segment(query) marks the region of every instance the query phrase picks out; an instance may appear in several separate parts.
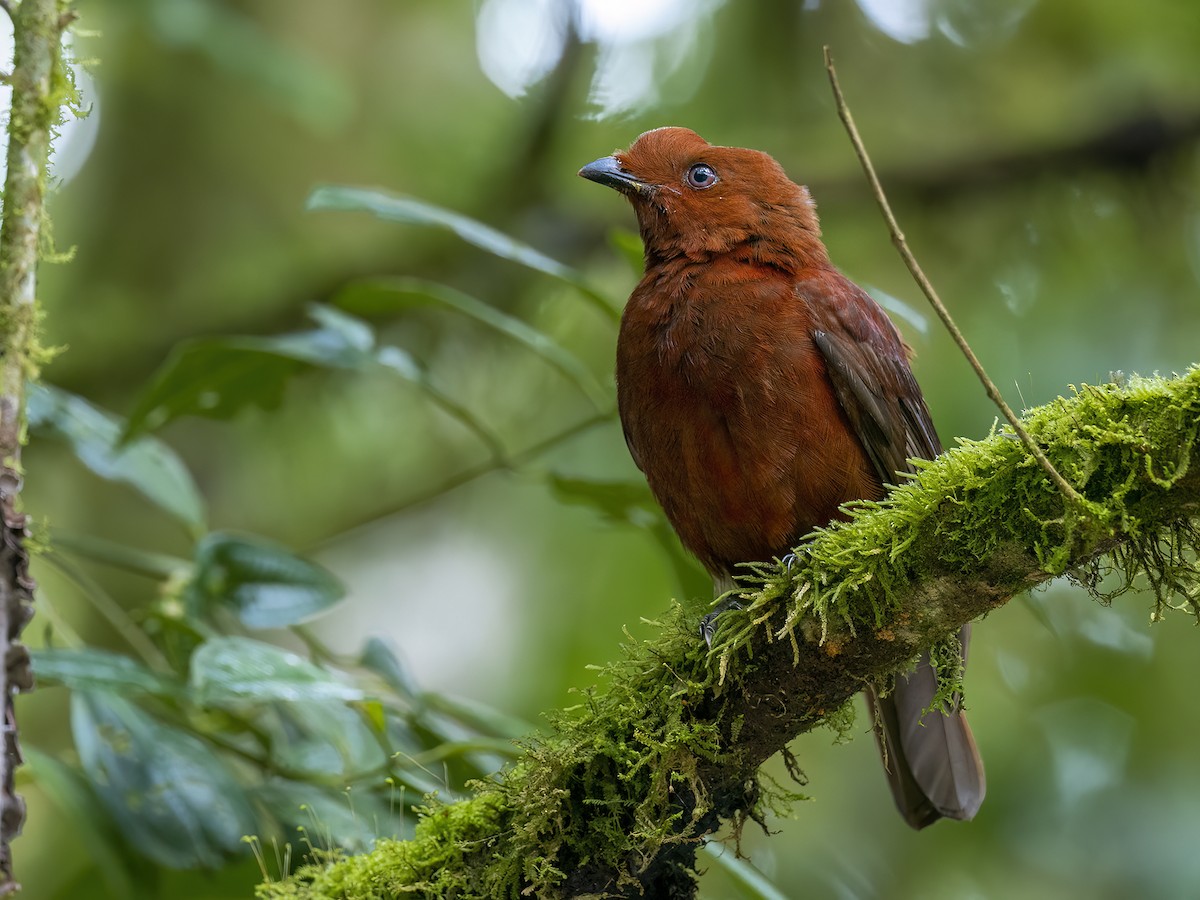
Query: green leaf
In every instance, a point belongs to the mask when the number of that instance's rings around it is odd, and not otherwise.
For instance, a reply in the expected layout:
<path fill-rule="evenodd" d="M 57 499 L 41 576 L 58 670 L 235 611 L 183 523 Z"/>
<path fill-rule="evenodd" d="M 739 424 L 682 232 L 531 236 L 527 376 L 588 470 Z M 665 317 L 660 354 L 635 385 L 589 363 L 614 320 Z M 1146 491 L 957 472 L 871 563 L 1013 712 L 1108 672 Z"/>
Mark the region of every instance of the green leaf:
<path fill-rule="evenodd" d="M 427 707 L 453 719 L 470 731 L 483 735 L 491 735 L 509 740 L 533 733 L 535 729 L 532 723 L 481 702 L 434 692 L 430 692 L 421 697 Z M 457 739 L 448 729 L 442 728 L 431 719 L 422 719 L 421 725 L 441 734 L 445 740 Z"/>
<path fill-rule="evenodd" d="M 377 735 L 387 735 L 387 711 L 382 702 L 374 699 L 368 699 L 356 703 L 355 708 L 368 728 Z"/>
<path fill-rule="evenodd" d="M 377 366 L 398 374 L 417 386 L 444 411 L 474 433 L 497 460 L 505 457 L 500 441 L 467 410 L 432 384 L 423 368 L 407 352 L 395 347 L 374 348 L 375 336 L 369 325 L 339 310 L 317 304 L 309 312 L 321 327 L 309 331 L 272 337 L 228 337 L 185 341 L 176 347 L 136 403 L 121 440 L 127 442 L 182 416 L 195 415 L 226 420 L 251 405 L 269 409 L 278 407 L 290 378 L 313 368 L 361 371 Z"/>
<path fill-rule="evenodd" d="M 250 405 L 272 410 L 279 405 L 288 379 L 304 369 L 306 361 L 283 352 L 283 348 L 269 338 L 230 337 L 187 341 L 177 346 L 157 373 L 150 387 L 140 396 L 128 422 L 124 437 L 128 440 L 183 416 L 194 415 L 226 420 Z"/>
<path fill-rule="evenodd" d="M 188 414 L 227 420 L 243 409 L 255 405 L 269 409 L 279 406 L 288 379 L 312 366 L 345 370 L 362 369 L 376 361 L 370 351 L 373 340 L 369 327 L 336 310 L 317 306 L 311 313 L 322 327 L 308 331 L 271 337 L 225 337 L 190 340 L 177 345 L 136 403 L 121 440 L 125 441 Z"/>
<path fill-rule="evenodd" d="M 394 646 L 386 639 L 375 636 L 367 639 L 359 658 L 359 665 L 377 675 L 400 696 L 406 699 L 412 699 L 420 693 L 420 688 L 400 658 Z"/>
<path fill-rule="evenodd" d="M 631 524 L 647 528 L 662 517 L 659 508 L 645 482 L 614 481 L 574 478 L 552 474 L 548 478 L 554 497 L 564 504 L 583 506 L 593 509 L 609 522 Z"/>
<path fill-rule="evenodd" d="M 598 409 L 604 409 L 611 405 L 610 392 L 601 385 L 579 358 L 546 335 L 521 320 L 507 314 L 469 295 L 432 281 L 414 278 L 392 278 L 353 282 L 339 292 L 334 301 L 338 306 L 362 315 L 393 314 L 422 306 L 435 306 L 456 311 L 520 343 L 535 353 L 577 385 Z"/>
<path fill-rule="evenodd" d="M 415 816 L 405 816 L 407 803 L 403 803 L 400 795 L 386 801 L 373 794 L 334 790 L 276 777 L 255 789 L 255 796 L 292 833 L 302 829 L 315 846 L 326 848 L 340 848 L 353 854 L 368 851 L 378 837 L 404 839 L 410 837 Z M 421 799 L 413 791 L 404 798 L 409 804 Z"/>
<path fill-rule="evenodd" d="M 241 707 L 272 701 L 308 703 L 333 700 L 342 701 L 361 700 L 364 694 L 358 688 L 339 679 L 331 672 L 316 665 L 297 655 L 270 644 L 243 637 L 218 637 L 205 642 L 192 654 L 190 680 L 196 702 L 204 706 Z"/>
<path fill-rule="evenodd" d="M 552 276 L 573 286 L 610 319 L 617 320 L 619 314 L 602 294 L 588 284 L 582 274 L 495 229 L 463 215 L 408 196 L 392 194 L 382 190 L 348 186 L 325 185 L 315 189 L 308 198 L 307 207 L 311 210 L 365 211 L 385 220 L 441 228 L 456 234 L 460 239 L 496 256 Z"/>
<path fill-rule="evenodd" d="M 203 614 L 215 608 L 230 608 L 247 627 L 256 629 L 284 627 L 301 623 L 327 610 L 341 600 L 345 592 L 343 585 L 325 568 L 296 556 L 287 548 L 261 538 L 242 537 L 225 532 L 212 532 L 198 543 L 196 553 L 195 572 L 183 595 L 193 614 Z"/>
<path fill-rule="evenodd" d="M 66 441 L 78 459 L 89 469 L 104 479 L 129 484 L 152 502 L 187 525 L 195 532 L 203 532 L 205 525 L 205 510 L 202 498 L 188 470 L 172 449 L 158 439 L 145 437 L 124 444 L 120 442 L 123 425 L 118 418 L 94 406 L 82 398 L 48 385 L 30 382 L 27 386 L 27 418 L 31 431 Z"/>
<path fill-rule="evenodd" d="M 48 648 L 31 650 L 34 675 L 39 680 L 63 685 L 73 690 L 106 690 L 120 694 L 139 692 L 167 698 L 178 696 L 184 692 L 185 686 L 181 683 L 156 674 L 132 658 L 94 648 Z"/>
<path fill-rule="evenodd" d="M 94 863 L 111 895 L 132 900 L 150 900 L 150 886 L 135 872 L 139 862 L 130 852 L 128 844 L 122 842 L 111 818 L 85 778 L 74 769 L 29 745 L 21 749 L 35 782 L 59 809 L 83 838 L 81 842 Z M 148 867 L 147 863 L 141 861 L 141 867 Z"/>
<path fill-rule="evenodd" d="M 286 727 L 285 739 L 272 744 L 275 758 L 285 770 L 305 772 L 323 778 L 335 774 L 347 780 L 353 780 L 368 772 L 377 771 L 386 764 L 388 755 L 358 704 L 349 707 L 345 702 L 321 700 L 312 702 L 290 703 L 279 708 Z"/>
<path fill-rule="evenodd" d="M 253 829 L 253 816 L 244 791 L 220 759 L 199 739 L 160 722 L 121 698 L 105 692 L 77 692 L 72 695 L 71 720 L 75 742 L 86 775 L 125 839 L 142 853 L 162 865 L 177 868 L 197 866 L 215 867 L 242 849 L 241 838 Z"/>
<path fill-rule="evenodd" d="M 318 365 L 359 368 L 372 360 L 371 353 L 376 341 L 375 335 L 370 325 L 336 308 L 321 304 L 312 304 L 308 313 L 321 328 L 315 331 L 293 336 L 300 339 L 297 343 L 296 355 Z M 288 345 L 289 337 L 276 338 L 277 343 Z"/>

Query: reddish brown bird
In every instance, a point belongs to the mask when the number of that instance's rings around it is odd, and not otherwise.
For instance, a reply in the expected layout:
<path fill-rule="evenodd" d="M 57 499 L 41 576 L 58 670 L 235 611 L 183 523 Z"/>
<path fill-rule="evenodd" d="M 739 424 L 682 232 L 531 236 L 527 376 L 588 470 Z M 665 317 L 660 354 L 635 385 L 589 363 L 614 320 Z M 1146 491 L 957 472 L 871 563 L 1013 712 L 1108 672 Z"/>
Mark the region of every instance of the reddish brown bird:
<path fill-rule="evenodd" d="M 711 145 L 688 128 L 666 127 L 642 134 L 628 150 L 590 163 L 578 174 L 624 193 L 635 209 L 645 250 L 645 273 L 624 310 L 616 353 L 619 412 L 630 451 L 683 543 L 707 568 L 719 593 L 731 587 L 735 564 L 782 557 L 810 530 L 845 516 L 839 508 L 850 500 L 881 498 L 915 457 L 932 458 L 942 449 L 909 363 L 909 350 L 881 307 L 831 265 L 808 190 L 792 182 L 774 159 L 760 151 Z M 983 768 L 964 714 L 957 707 L 922 715 L 936 693 L 936 677 L 927 657 L 886 696 L 867 693 L 882 728 L 879 740 L 892 792 L 907 823 L 919 829 L 942 817 L 971 819 L 986 793 Z"/>

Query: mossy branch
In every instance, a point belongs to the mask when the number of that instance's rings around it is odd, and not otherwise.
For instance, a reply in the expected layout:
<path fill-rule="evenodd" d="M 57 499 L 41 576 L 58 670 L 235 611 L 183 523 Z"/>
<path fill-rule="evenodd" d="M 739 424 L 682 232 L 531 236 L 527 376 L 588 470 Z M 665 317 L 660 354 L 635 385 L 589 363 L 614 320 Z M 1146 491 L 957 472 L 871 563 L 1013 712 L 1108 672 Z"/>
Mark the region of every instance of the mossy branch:
<path fill-rule="evenodd" d="M 61 50 L 63 32 L 73 17 L 61 0 L 23 0 L 14 7 L 5 5 L 14 22 L 14 67 L 10 80 L 12 96 L 8 127 L 7 168 L 0 225 L 0 520 L 0 658 L 4 661 L 0 694 L 3 699 L 3 746 L 0 750 L 0 896 L 19 889 L 13 877 L 10 843 L 20 832 L 24 819 L 24 804 L 14 789 L 14 770 L 21 762 L 13 701 L 14 694 L 32 687 L 28 653 L 18 639 L 32 614 L 34 584 L 28 574 L 28 555 L 25 547 L 26 518 L 18 506 L 22 480 L 20 458 L 24 432 L 24 385 L 36 372 L 38 362 L 36 281 L 51 131 L 61 118 L 62 104 L 69 91 L 62 67 Z"/>
<path fill-rule="evenodd" d="M 771 565 L 752 573 L 743 610 L 726 613 L 711 654 L 696 637 L 696 611 L 673 610 L 656 640 L 627 648 L 625 659 L 610 666 L 579 710 L 558 715 L 554 734 L 530 742 L 522 759 L 495 782 L 477 785 L 473 798 L 450 805 L 431 804 L 412 841 L 381 841 L 369 855 L 321 860 L 280 883 L 261 885 L 260 898 L 454 897 L 458 898 L 694 896 L 694 855 L 702 839 L 729 817 L 739 826 L 787 796 L 761 779 L 759 766 L 786 746 L 794 736 L 824 721 L 836 722 L 847 701 L 868 682 L 903 667 L 919 652 L 1032 586 L 1067 573 L 1094 590 L 1109 567 L 1121 573 L 1124 588 L 1144 578 L 1156 595 L 1157 612 L 1175 601 L 1196 613 L 1200 586 L 1194 562 L 1200 537 L 1200 368 L 1182 377 L 1086 387 L 1026 415 L 1024 425 L 1055 466 L 1088 500 L 1086 510 L 1064 498 L 1007 428 L 980 442 L 965 442 L 925 466 L 881 504 L 861 505 L 852 521 L 821 532 L 801 547 L 790 570 Z"/>

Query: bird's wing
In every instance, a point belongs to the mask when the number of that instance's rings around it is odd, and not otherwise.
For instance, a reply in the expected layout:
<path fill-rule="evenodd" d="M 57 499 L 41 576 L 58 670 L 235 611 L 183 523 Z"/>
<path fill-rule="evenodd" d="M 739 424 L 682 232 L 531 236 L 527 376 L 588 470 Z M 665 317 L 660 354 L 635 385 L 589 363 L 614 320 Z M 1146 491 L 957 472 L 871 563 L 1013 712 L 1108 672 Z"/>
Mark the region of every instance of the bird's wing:
<path fill-rule="evenodd" d="M 906 347 L 890 319 L 862 290 L 836 271 L 824 271 L 820 277 L 797 282 L 797 294 L 810 307 L 813 340 L 824 359 L 832 388 L 854 431 L 883 482 L 895 483 L 897 473 L 913 470 L 909 458 L 934 458 L 942 449 L 920 389 L 910 369 Z"/>
<path fill-rule="evenodd" d="M 909 366 L 907 348 L 885 313 L 851 281 L 833 271 L 797 283 L 797 296 L 810 306 L 814 342 L 825 359 L 828 377 L 838 401 L 882 480 L 895 483 L 897 473 L 911 470 L 910 458 L 934 458 L 942 449 L 921 393 Z M 938 691 L 937 676 L 926 652 L 912 674 L 898 676 L 891 692 L 884 698 L 868 691 L 869 702 L 878 719 L 877 737 L 894 797 L 908 824 L 920 829 L 941 817 L 969 820 L 977 812 L 986 790 L 983 766 L 957 696 L 940 714 L 924 714 Z M 969 624 L 960 633 L 964 662 L 970 630 Z"/>

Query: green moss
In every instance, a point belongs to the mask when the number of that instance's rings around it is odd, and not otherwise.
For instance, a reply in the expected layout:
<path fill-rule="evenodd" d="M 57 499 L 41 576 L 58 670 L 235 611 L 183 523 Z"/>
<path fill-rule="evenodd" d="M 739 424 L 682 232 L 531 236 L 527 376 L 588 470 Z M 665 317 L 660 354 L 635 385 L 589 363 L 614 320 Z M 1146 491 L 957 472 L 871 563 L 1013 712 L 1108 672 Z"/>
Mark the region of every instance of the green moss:
<path fill-rule="evenodd" d="M 857 717 L 857 709 L 854 700 L 849 700 L 825 718 L 822 723 L 834 733 L 834 744 L 846 743 L 853 739 Z"/>
<path fill-rule="evenodd" d="M 963 441 L 936 460 L 922 465 L 918 476 L 899 487 L 881 504 L 860 504 L 854 521 L 826 529 L 796 551 L 798 560 L 789 573 L 761 572 L 765 587 L 753 595 L 748 614 L 763 628 L 775 628 L 777 637 L 790 634 L 806 615 L 816 619 L 825 638 L 832 628 L 843 627 L 852 635 L 863 627 L 878 629 L 894 614 L 906 587 L 923 574 L 973 570 L 1011 545 L 1031 554 L 1045 575 L 1062 575 L 1090 551 L 1121 537 L 1142 562 L 1155 562 L 1149 550 L 1162 539 L 1162 517 L 1156 514 L 1153 528 L 1142 534 L 1140 513 L 1176 486 L 1190 471 L 1200 425 L 1200 368 L 1174 379 L 1134 378 L 1126 385 L 1086 386 L 1028 414 L 1026 424 L 1060 472 L 1079 489 L 1088 502 L 1086 510 L 1067 506 L 1007 428 L 982 441 Z M 730 655 L 759 637 L 754 629 L 722 636 L 721 653 Z M 1182 537 L 1172 558 L 1180 566 L 1188 540 Z M 1122 566 L 1131 578 L 1140 567 Z"/>
<path fill-rule="evenodd" d="M 747 566 L 742 589 L 744 609 L 723 614 L 711 654 L 695 637 L 695 615 L 676 605 L 661 623 L 657 640 L 626 648 L 574 711 L 555 716 L 553 734 L 530 742 L 521 761 L 466 802 L 428 809 L 412 842 L 386 841 L 364 856 L 321 860 L 285 882 L 260 887 L 261 898 L 475 897 L 480 898 L 555 897 L 568 886 L 576 895 L 607 896 L 622 889 L 636 894 L 654 873 L 653 889 L 662 892 L 662 873 L 688 884 L 692 850 L 722 817 L 732 817 L 736 828 L 800 797 L 744 769 L 782 749 L 794 733 L 823 719 L 842 735 L 849 727 L 846 700 L 865 679 L 880 677 L 939 640 L 948 690 L 960 686 L 946 639 L 963 623 L 1030 586 L 1066 571 L 1094 592 L 1109 569 L 1124 577 L 1115 594 L 1144 579 L 1154 589 L 1158 613 L 1175 604 L 1199 613 L 1200 584 L 1194 562 L 1200 535 L 1193 520 L 1200 508 L 1200 469 L 1193 465 L 1200 419 L 1200 369 L 1176 379 L 1134 379 L 1128 384 L 1087 387 L 1027 414 L 1027 426 L 1054 464 L 1086 497 L 1086 507 L 1065 503 L 1017 441 L 1003 429 L 982 441 L 963 441 L 877 504 L 859 504 L 851 521 L 821 531 L 799 548 L 792 566 Z M 837 689 L 824 693 L 811 683 L 812 700 L 777 718 L 761 690 L 772 688 L 781 649 L 787 666 L 852 656 L 856 660 Z M 784 760 L 795 781 L 804 777 L 786 750 Z"/>
<path fill-rule="evenodd" d="M 377 898 L 406 896 L 427 897 L 475 896 L 462 893 L 464 865 L 494 846 L 506 816 L 502 798 L 496 791 L 484 791 L 472 799 L 451 805 L 426 807 L 412 841 L 379 840 L 370 856 L 342 857 L 332 854 L 297 871 L 289 882 L 261 885 L 258 891 L 258 897 L 331 896 L 369 900 Z"/>

